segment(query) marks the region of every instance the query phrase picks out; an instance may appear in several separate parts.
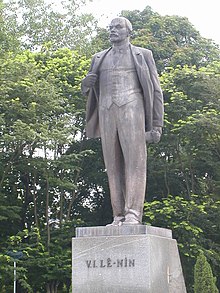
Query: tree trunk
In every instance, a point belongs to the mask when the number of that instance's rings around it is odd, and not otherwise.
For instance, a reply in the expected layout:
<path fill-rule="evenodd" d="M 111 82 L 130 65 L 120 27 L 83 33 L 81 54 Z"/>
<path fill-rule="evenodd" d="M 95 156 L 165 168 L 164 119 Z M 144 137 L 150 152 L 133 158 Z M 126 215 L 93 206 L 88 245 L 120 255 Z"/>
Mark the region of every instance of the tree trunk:
<path fill-rule="evenodd" d="M 185 172 L 183 163 L 181 155 L 179 148 L 179 141 L 177 144 L 177 156 L 180 164 L 180 168 L 184 178 L 186 187 L 187 194 L 189 199 L 191 198 L 191 194 L 190 190 L 188 177 Z"/>
<path fill-rule="evenodd" d="M 48 174 L 46 177 L 46 212 L 45 210 L 46 215 L 46 219 L 47 233 L 47 248 L 49 252 L 50 238 L 50 232 L 49 217 L 49 185 Z"/>
<path fill-rule="evenodd" d="M 168 182 L 167 173 L 167 166 L 165 161 L 165 165 L 164 176 L 165 186 L 167 190 L 167 196 L 170 195 L 170 191 Z"/>
<path fill-rule="evenodd" d="M 66 221 L 67 219 L 67 221 L 70 220 L 70 216 L 72 207 L 75 200 L 76 200 L 77 196 L 76 190 L 75 190 L 73 191 L 72 192 L 72 196 L 68 206 L 67 215 Z M 80 174 L 80 171 L 78 171 L 76 175 L 75 181 L 76 183 L 78 179 Z"/>
<path fill-rule="evenodd" d="M 71 220 L 70 219 L 71 209 L 74 202 L 77 197 L 76 192 L 74 191 L 72 191 L 72 194 L 71 201 L 69 202 L 67 214 L 67 221 Z"/>
<path fill-rule="evenodd" d="M 64 194 L 64 190 L 62 186 L 60 189 L 60 213 L 59 218 L 60 224 L 59 222 L 60 228 L 62 227 L 63 217 L 63 208 Z M 62 181 L 64 176 L 63 173 L 63 172 L 62 171 L 60 178 Z"/>
<path fill-rule="evenodd" d="M 191 186 L 192 194 L 195 194 L 195 183 L 194 176 L 194 172 L 191 162 L 193 161 L 190 161 L 190 167 L 191 181 Z"/>
<path fill-rule="evenodd" d="M 59 281 L 55 280 L 57 281 L 53 280 L 55 281 L 52 281 L 48 283 L 47 282 L 46 289 L 47 293 L 57 293 L 59 284 Z"/>
<path fill-rule="evenodd" d="M 33 190 L 33 195 L 34 211 L 35 223 L 37 228 L 39 228 L 38 218 L 37 211 L 37 203 L 36 196 L 37 198 L 36 187 L 36 171 L 34 171 L 34 175 Z"/>

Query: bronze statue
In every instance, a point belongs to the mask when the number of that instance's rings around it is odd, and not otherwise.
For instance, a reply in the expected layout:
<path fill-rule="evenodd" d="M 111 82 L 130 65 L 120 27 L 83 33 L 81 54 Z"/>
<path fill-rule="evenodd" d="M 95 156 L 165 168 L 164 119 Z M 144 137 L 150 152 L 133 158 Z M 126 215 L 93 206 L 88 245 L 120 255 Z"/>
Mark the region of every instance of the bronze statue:
<path fill-rule="evenodd" d="M 154 142 L 158 142 L 162 133 L 163 119 L 163 97 L 153 56 L 150 50 L 133 46 L 129 41 L 130 34 L 132 30 L 132 26 L 129 20 L 123 17 L 117 17 L 111 21 L 110 28 L 110 40 L 113 46 L 105 50 L 94 55 L 89 72 L 86 77 L 82 80 L 82 92 L 88 96 L 87 106 L 86 129 L 87 136 L 91 138 L 101 137 L 103 154 L 109 182 L 111 201 L 114 219 L 111 225 L 117 226 L 135 224 L 140 224 L 142 221 L 142 217 L 146 185 L 146 143 Z"/>

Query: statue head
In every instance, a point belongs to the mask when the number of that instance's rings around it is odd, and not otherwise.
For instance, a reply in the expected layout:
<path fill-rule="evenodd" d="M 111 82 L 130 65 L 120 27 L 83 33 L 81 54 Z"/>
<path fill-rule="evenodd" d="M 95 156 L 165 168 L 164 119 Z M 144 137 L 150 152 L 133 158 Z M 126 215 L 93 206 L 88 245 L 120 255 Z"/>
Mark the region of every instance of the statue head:
<path fill-rule="evenodd" d="M 114 44 L 120 44 L 125 42 L 128 40 L 132 30 L 132 25 L 129 20 L 124 17 L 117 17 L 112 20 L 109 26 L 110 34 L 110 41 Z"/>

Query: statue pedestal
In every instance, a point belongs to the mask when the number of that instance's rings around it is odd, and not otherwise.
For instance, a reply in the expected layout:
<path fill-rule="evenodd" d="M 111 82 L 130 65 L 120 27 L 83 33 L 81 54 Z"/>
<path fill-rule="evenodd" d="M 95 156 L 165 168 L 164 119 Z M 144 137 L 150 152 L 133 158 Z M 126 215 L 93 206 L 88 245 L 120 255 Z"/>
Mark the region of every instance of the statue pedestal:
<path fill-rule="evenodd" d="M 142 225 L 114 227 L 101 227 L 76 228 L 76 238 L 72 238 L 72 293 L 157 293 L 186 293 L 185 285 L 177 246 L 176 240 L 172 239 L 172 230 Z"/>

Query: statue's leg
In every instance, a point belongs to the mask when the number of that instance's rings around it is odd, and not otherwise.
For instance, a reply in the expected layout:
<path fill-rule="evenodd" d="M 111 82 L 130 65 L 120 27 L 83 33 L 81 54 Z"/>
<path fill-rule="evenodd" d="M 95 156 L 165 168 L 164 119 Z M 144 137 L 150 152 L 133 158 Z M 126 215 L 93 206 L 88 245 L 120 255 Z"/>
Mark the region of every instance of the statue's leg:
<path fill-rule="evenodd" d="M 145 117 L 144 113 L 143 100 L 140 98 L 119 108 L 121 111 L 120 116 L 120 120 L 119 137 L 122 148 L 125 164 L 125 223 L 136 224 L 141 223 L 142 219 L 143 208 L 145 195 L 146 185 L 146 165 L 147 155 L 146 151 L 145 130 Z"/>
<path fill-rule="evenodd" d="M 118 137 L 117 124 L 117 115 L 118 107 L 113 104 L 110 109 L 102 108 L 99 109 L 99 115 L 101 136 L 103 155 L 108 177 L 110 192 L 112 208 L 113 209 L 114 223 L 117 225 L 124 221 L 124 207 L 125 209 L 124 192 L 125 179 L 124 172 L 124 159 L 122 155 L 122 152 Z"/>

